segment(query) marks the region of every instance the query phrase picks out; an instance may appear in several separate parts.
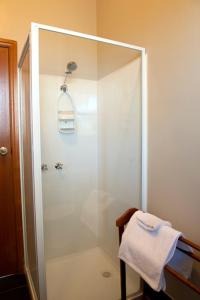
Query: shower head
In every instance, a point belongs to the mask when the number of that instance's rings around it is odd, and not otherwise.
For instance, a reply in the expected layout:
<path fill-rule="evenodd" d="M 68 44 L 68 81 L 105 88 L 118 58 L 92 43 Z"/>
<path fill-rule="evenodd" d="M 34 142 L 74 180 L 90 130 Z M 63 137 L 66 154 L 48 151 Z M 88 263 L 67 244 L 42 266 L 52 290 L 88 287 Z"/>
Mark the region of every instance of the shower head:
<path fill-rule="evenodd" d="M 71 61 L 71 62 L 68 63 L 67 66 L 65 73 L 64 83 L 63 83 L 60 88 L 65 94 L 67 90 L 67 81 L 68 75 L 71 75 L 73 71 L 75 71 L 77 69 L 77 65 L 76 62 Z"/>
<path fill-rule="evenodd" d="M 70 62 L 67 64 L 67 73 L 71 73 L 77 69 L 77 65 L 76 62 L 72 62 L 74 61 Z"/>

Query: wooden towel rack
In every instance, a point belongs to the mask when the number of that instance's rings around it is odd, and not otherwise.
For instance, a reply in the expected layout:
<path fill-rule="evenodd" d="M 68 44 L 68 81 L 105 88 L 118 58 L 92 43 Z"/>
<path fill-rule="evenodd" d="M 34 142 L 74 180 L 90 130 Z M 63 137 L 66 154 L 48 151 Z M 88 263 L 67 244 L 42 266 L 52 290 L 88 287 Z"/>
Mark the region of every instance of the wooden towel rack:
<path fill-rule="evenodd" d="M 129 221 L 132 216 L 138 209 L 134 208 L 130 208 L 122 215 L 116 220 L 116 226 L 118 227 L 119 231 L 119 243 L 121 243 L 122 235 L 124 231 L 125 227 L 125 226 Z M 172 268 L 166 264 L 165 269 L 167 271 L 178 280 L 190 288 L 198 294 L 200 295 L 200 287 L 196 285 L 177 272 Z M 120 260 L 120 268 L 121 288 L 121 300 L 126 300 L 126 266 L 124 261 Z M 179 240 L 186 244 L 190 246 L 197 251 L 200 252 L 200 246 L 194 243 L 189 240 L 182 237 L 180 237 Z M 192 252 L 188 252 L 178 248 L 178 249 L 186 254 L 196 261 L 200 262 L 200 255 L 196 254 Z"/>

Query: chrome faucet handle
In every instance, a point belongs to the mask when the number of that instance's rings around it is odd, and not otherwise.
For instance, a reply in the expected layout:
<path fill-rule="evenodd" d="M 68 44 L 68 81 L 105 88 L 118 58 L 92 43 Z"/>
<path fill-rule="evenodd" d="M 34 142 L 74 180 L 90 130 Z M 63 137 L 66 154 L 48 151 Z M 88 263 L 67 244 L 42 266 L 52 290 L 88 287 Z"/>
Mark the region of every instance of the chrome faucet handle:
<path fill-rule="evenodd" d="M 55 167 L 58 171 L 59 170 L 63 169 L 63 164 L 61 162 L 57 162 L 55 165 Z"/>
<path fill-rule="evenodd" d="M 44 164 L 44 162 L 41 166 L 41 170 L 43 171 L 47 171 L 48 169 L 48 168 L 47 164 Z"/>

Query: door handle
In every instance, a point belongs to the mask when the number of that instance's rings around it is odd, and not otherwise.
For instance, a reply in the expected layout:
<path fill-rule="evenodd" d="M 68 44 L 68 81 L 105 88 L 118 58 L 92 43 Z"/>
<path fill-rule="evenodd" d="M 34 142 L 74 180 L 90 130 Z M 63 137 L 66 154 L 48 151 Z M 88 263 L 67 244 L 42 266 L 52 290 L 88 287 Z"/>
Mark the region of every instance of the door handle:
<path fill-rule="evenodd" d="M 9 150 L 5 147 L 1 147 L 0 150 L 0 155 L 4 156 L 7 155 L 8 151 Z"/>

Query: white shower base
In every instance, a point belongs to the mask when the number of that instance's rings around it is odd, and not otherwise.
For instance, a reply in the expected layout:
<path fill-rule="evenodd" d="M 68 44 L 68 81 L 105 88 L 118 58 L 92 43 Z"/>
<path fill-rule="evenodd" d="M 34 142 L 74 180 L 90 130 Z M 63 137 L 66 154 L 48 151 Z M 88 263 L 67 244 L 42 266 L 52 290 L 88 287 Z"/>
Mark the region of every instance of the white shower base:
<path fill-rule="evenodd" d="M 50 259 L 47 261 L 46 268 L 47 286 L 48 300 L 116 300 L 120 299 L 120 281 L 119 270 L 107 254 L 99 247 L 96 247 L 83 252 L 57 258 Z M 131 295 L 137 292 L 139 288 L 139 276 L 134 272 L 131 276 L 131 280 L 127 275 L 127 294 Z M 102 272 L 111 272 L 111 277 L 104 277 Z"/>

